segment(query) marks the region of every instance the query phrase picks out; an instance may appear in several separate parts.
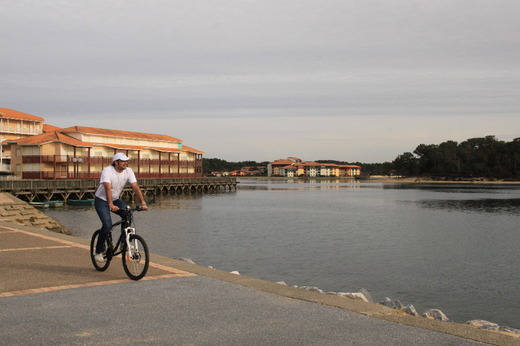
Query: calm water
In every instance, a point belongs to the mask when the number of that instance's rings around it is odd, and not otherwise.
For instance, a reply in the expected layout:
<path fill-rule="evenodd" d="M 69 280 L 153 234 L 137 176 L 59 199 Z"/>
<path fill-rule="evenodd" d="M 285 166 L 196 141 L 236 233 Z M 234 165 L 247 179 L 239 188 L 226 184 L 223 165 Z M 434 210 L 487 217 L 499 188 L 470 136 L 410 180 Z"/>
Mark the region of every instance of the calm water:
<path fill-rule="evenodd" d="M 294 285 L 316 286 L 324 290 L 353 292 L 365 287 L 377 301 L 387 297 L 398 299 L 404 304 L 413 304 L 420 314 L 429 308 L 439 308 L 452 320 L 462 323 L 471 319 L 483 319 L 520 329 L 520 237 L 519 230 L 520 204 L 520 186 L 490 185 L 403 185 L 336 181 L 302 182 L 255 180 L 242 180 L 236 192 L 158 197 L 150 211 L 138 214 L 136 218 L 139 231 L 146 239 L 152 251 L 165 256 L 191 258 L 197 263 L 228 271 L 238 270 L 241 274 Z M 100 225 L 93 208 L 68 207 L 62 210 L 50 210 L 45 212 L 76 232 L 76 236 L 87 237 Z"/>

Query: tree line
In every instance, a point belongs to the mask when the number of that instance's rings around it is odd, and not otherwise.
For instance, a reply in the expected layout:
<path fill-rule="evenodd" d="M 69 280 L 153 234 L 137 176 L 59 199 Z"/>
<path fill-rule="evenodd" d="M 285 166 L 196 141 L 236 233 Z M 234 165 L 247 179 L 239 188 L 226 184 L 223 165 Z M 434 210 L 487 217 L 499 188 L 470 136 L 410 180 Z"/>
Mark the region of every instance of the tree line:
<path fill-rule="evenodd" d="M 258 162 L 254 161 L 246 161 L 232 162 L 216 158 L 203 158 L 203 175 L 209 175 L 215 172 L 228 172 L 242 169 L 240 168 L 248 166 L 254 168 L 263 166 L 266 167 L 269 163 L 269 161 Z M 342 165 L 357 165 L 362 167 L 362 175 L 387 175 L 392 171 L 393 167 L 391 162 L 377 163 L 370 163 L 352 162 L 332 160 L 316 160 L 313 162 L 324 163 L 332 163 Z"/>
<path fill-rule="evenodd" d="M 266 167 L 269 163 L 269 161 L 255 162 L 257 161 L 246 161 L 232 162 L 216 158 L 203 158 L 203 174 L 209 175 L 213 172 L 228 172 L 242 169 L 240 168 L 248 166 L 254 168 L 263 166 Z M 314 162 L 325 163 L 333 163 L 343 165 L 356 165 L 361 166 L 364 173 L 375 175 L 386 175 L 392 168 L 390 162 L 382 163 L 369 163 L 351 162 L 331 160 L 317 160 Z"/>
<path fill-rule="evenodd" d="M 420 144 L 413 152 L 406 152 L 398 156 L 392 163 L 392 167 L 396 174 L 407 176 L 424 176 L 450 178 L 471 178 L 506 179 L 520 179 L 520 137 L 508 142 L 499 140 L 490 135 L 482 138 L 471 138 L 459 143 L 451 140 L 438 144 Z"/>
<path fill-rule="evenodd" d="M 266 166 L 269 162 L 266 161 L 264 162 L 248 161 L 230 162 L 222 159 L 214 158 L 203 158 L 203 174 L 208 175 L 214 172 L 228 172 L 236 170 L 240 170 L 243 167 L 247 167 L 247 166 L 251 167 Z"/>
<path fill-rule="evenodd" d="M 499 140 L 490 135 L 485 137 L 468 139 L 460 143 L 451 140 L 438 144 L 419 144 L 413 152 L 406 152 L 398 156 L 392 162 L 374 163 L 367 163 L 330 160 L 318 160 L 314 162 L 327 163 L 333 163 L 343 165 L 356 165 L 361 166 L 363 175 L 376 175 L 425 176 L 436 178 L 456 179 L 473 178 L 502 179 L 520 179 L 520 137 L 508 142 Z M 268 162 L 245 161 L 231 162 L 216 158 L 203 159 L 203 171 L 206 175 L 216 172 L 239 170 L 246 166 L 256 167 L 261 166 L 267 166 Z"/>

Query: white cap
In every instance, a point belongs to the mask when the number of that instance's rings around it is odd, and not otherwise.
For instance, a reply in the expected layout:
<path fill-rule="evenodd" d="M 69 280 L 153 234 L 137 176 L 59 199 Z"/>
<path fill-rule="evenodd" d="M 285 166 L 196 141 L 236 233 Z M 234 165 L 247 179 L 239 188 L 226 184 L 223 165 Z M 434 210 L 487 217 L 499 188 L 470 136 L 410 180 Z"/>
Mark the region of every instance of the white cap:
<path fill-rule="evenodd" d="M 128 161 L 130 160 L 127 156 L 122 153 L 116 153 L 113 158 L 113 161 L 121 160 L 122 161 Z"/>

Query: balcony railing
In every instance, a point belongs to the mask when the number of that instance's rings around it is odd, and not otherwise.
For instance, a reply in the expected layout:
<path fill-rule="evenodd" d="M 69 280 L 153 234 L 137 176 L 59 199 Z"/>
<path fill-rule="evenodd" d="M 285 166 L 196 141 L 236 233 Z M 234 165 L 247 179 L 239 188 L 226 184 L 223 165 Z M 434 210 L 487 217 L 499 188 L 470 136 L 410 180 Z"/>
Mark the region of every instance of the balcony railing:
<path fill-rule="evenodd" d="M 74 157 L 73 155 L 25 155 L 22 157 L 23 163 L 64 163 L 68 162 L 73 164 L 78 162 L 86 164 L 103 164 L 108 165 L 112 163 L 112 157 L 98 157 L 78 156 Z M 177 166 L 178 162 L 183 167 L 189 166 L 191 167 L 202 163 L 202 159 L 190 160 L 180 160 L 174 159 L 170 160 L 160 159 L 140 159 L 139 161 L 136 159 L 132 159 L 132 166 L 160 166 L 174 165 Z"/>
<path fill-rule="evenodd" d="M 27 171 L 22 173 L 22 179 L 99 179 L 101 175 L 101 172 L 75 172 L 45 172 L 33 171 L 29 172 Z M 186 178 L 201 177 L 201 175 L 197 173 L 139 173 L 135 172 L 138 179 L 153 179 L 176 178 Z"/>
<path fill-rule="evenodd" d="M 22 157 L 23 164 L 40 164 L 41 171 L 22 171 L 22 179 L 99 179 L 101 168 L 112 163 L 112 157 L 96 157 L 63 155 L 27 155 Z M 200 157 L 195 160 L 174 160 L 144 159 L 139 160 L 133 159 L 131 166 L 138 178 L 166 178 L 189 177 L 202 177 L 202 161 Z"/>

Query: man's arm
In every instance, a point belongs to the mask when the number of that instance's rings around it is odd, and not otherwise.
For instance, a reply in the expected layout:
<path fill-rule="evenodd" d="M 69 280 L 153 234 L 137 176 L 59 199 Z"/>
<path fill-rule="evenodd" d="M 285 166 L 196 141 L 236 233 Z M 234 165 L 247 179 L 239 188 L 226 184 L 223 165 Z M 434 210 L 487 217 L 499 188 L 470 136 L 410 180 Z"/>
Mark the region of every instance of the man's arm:
<path fill-rule="evenodd" d="M 135 182 L 131 184 L 131 185 L 135 194 L 136 194 L 139 200 L 141 205 L 140 206 L 142 210 L 148 210 L 144 197 L 140 188 L 139 187 L 137 182 Z"/>
<path fill-rule="evenodd" d="M 119 208 L 115 205 L 113 203 L 112 196 L 111 183 L 107 182 L 104 182 L 103 184 L 104 186 L 106 197 L 109 208 L 109 210 L 115 212 L 119 210 Z"/>

